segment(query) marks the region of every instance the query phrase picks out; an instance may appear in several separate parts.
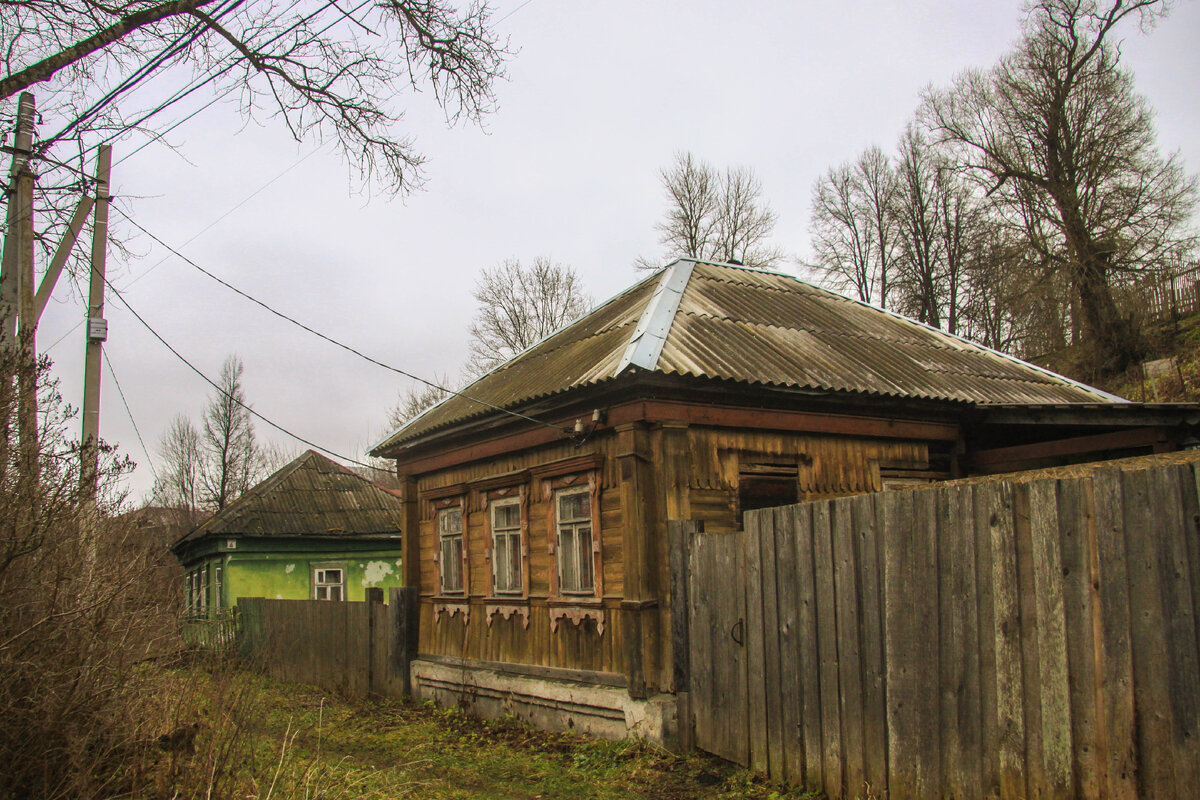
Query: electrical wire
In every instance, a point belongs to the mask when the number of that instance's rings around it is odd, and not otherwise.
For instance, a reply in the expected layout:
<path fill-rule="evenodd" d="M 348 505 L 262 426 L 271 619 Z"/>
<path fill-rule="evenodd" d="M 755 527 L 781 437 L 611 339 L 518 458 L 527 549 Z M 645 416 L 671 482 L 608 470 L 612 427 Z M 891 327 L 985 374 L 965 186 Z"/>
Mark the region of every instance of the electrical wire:
<path fill-rule="evenodd" d="M 138 126 L 157 114 L 196 91 L 218 79 L 239 64 L 243 57 L 235 53 L 232 61 L 226 66 L 204 78 L 195 79 L 190 86 L 184 87 L 152 109 L 126 128 L 113 134 L 83 151 L 80 156 L 85 156 L 93 150 L 104 144 L 114 141 L 121 136 L 130 128 Z M 113 166 L 118 165 L 237 90 L 240 86 L 234 85 L 171 125 L 165 130 L 156 134 L 141 145 L 115 162 Z M 310 21 L 332 7 L 348 18 L 373 0 L 363 0 L 349 12 L 342 11 L 333 0 L 329 0 L 324 5 L 307 15 L 300 18 L 261 45 L 266 46 L 272 44 L 298 27 Z M 282 16 L 296 7 L 303 0 L 293 0 L 292 4 L 279 15 Z M 330 29 L 336 21 L 315 32 L 319 36 Z"/>
<path fill-rule="evenodd" d="M 325 146 L 321 145 L 300 158 L 284 170 L 275 176 L 197 232 L 184 242 L 182 246 L 189 244 L 213 227 L 289 172 L 297 167 Z M 124 290 L 128 290 L 131 286 L 149 274 L 171 257 L 169 252 L 143 272 L 130 280 L 125 285 Z M 81 320 L 42 351 L 47 353 L 82 326 L 84 320 Z M 82 173 L 71 165 L 62 164 L 67 168 Z"/>
<path fill-rule="evenodd" d="M 57 133 L 39 143 L 39 147 L 44 149 L 50 147 L 63 136 L 81 125 L 96 114 L 105 106 L 127 91 L 135 87 L 148 75 L 169 59 L 181 52 L 210 30 L 204 22 L 198 22 L 195 26 L 182 33 L 163 49 L 72 120 L 69 124 Z M 240 6 L 243 0 L 227 0 L 228 6 L 215 10 L 214 18 L 218 19 Z"/>
<path fill-rule="evenodd" d="M 101 353 L 118 392 L 141 447 L 147 459 L 147 463 L 156 482 L 158 477 L 152 458 L 146 446 L 120 383 L 107 352 L 102 349 Z"/>
<path fill-rule="evenodd" d="M 142 325 L 156 339 L 192 371 L 221 394 L 233 401 L 251 415 L 280 432 L 312 448 L 338 459 L 360 466 L 371 468 L 371 465 L 321 446 L 293 432 L 256 411 L 246 403 L 231 395 L 192 363 L 161 336 L 141 315 L 136 312 L 124 297 L 112 284 L 108 279 L 104 278 L 104 282 L 109 290 Z"/>
<path fill-rule="evenodd" d="M 139 224 L 117 207 L 113 206 L 115 210 L 131 224 L 162 246 L 206 276 L 242 297 L 278 317 L 335 346 L 340 348 L 368 362 L 446 393 L 498 412 L 558 431 L 570 434 L 571 430 L 496 405 L 455 390 L 445 387 L 404 370 L 385 363 L 316 330 L 247 293 L 207 270 L 169 245 Z"/>
<path fill-rule="evenodd" d="M 527 0 L 508 13 L 496 20 L 494 24 L 498 24 L 506 20 L 534 1 L 532 0 Z"/>
<path fill-rule="evenodd" d="M 229 209 L 193 235 L 182 246 L 186 246 L 233 213 L 285 175 L 297 167 L 325 146 L 320 145 L 293 163 Z M 169 253 L 139 275 L 130 280 L 125 286 L 126 290 L 134 284 L 149 274 L 170 258 Z M 123 212 L 117 209 L 124 216 Z"/>

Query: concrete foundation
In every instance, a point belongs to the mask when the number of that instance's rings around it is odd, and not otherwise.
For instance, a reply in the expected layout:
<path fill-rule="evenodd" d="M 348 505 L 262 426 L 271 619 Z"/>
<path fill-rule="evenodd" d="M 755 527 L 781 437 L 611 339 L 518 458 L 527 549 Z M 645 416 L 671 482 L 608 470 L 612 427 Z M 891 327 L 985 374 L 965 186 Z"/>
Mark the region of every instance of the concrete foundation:
<path fill-rule="evenodd" d="M 676 737 L 676 697 L 669 694 L 656 695 L 644 700 L 632 699 L 624 688 L 570 680 L 530 676 L 473 665 L 453 665 L 417 659 L 411 665 L 413 692 L 418 699 L 436 701 L 439 705 L 460 707 L 484 719 L 496 719 L 506 716 L 514 717 L 534 727 L 551 731 L 571 731 L 608 739 L 635 737 L 670 747 Z"/>

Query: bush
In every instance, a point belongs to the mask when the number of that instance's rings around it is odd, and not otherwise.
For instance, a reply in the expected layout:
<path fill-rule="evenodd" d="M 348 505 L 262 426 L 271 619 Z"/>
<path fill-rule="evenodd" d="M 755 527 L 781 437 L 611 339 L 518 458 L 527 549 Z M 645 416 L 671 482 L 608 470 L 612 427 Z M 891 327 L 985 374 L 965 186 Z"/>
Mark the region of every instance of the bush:
<path fill-rule="evenodd" d="M 136 539 L 134 526 L 116 518 L 121 504 L 118 479 L 132 466 L 107 447 L 100 446 L 99 493 L 94 502 L 80 487 L 80 447 L 65 434 L 72 415 L 48 377 L 49 362 L 30 363 L 17 348 L 0 352 L 0 716 L 0 797 L 87 798 L 112 795 L 127 775 L 130 755 L 149 734 L 136 714 L 140 702 L 137 663 L 178 649 L 172 613 L 178 602 L 161 580 L 166 551 Z M 39 420 L 36 443 L 18 425 L 20 388 L 32 382 L 37 388 Z"/>

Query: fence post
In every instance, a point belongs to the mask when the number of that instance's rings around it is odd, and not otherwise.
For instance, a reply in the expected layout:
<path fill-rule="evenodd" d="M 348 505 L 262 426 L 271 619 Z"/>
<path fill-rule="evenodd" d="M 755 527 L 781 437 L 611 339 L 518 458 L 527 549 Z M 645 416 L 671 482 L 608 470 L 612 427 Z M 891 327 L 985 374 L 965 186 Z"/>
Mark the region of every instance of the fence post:
<path fill-rule="evenodd" d="M 419 590 L 415 587 L 391 588 L 388 608 L 389 628 L 391 643 L 390 671 L 392 676 L 399 679 L 402 698 L 412 697 L 412 690 L 410 666 L 417 653 L 419 626 Z"/>
<path fill-rule="evenodd" d="M 688 570 L 691 536 L 703 527 L 701 522 L 672 520 L 668 522 L 669 546 L 669 566 L 671 577 L 671 626 L 673 665 L 673 686 L 676 696 L 678 748 L 682 752 L 690 752 L 694 747 L 693 724 L 690 703 L 690 662 Z"/>
<path fill-rule="evenodd" d="M 367 692 L 368 696 L 379 694 L 376 684 L 378 678 L 375 667 L 377 656 L 376 605 L 384 603 L 384 596 L 383 589 L 379 587 L 367 587 L 365 591 L 365 599 L 367 614 L 367 656 L 366 660 L 367 670 Z"/>

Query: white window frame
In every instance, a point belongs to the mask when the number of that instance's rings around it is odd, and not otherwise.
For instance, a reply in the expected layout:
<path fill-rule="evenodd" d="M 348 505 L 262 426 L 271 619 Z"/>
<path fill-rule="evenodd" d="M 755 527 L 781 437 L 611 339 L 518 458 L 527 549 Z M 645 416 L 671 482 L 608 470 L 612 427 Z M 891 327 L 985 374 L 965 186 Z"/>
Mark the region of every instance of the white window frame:
<path fill-rule="evenodd" d="M 343 564 L 312 565 L 312 598 L 318 600 L 341 601 L 346 600 L 345 587 L 346 572 Z M 333 579 L 332 573 L 336 573 L 336 580 Z"/>
<path fill-rule="evenodd" d="M 523 534 L 524 512 L 520 497 L 512 497 L 493 500 L 489 505 L 489 517 L 492 540 L 491 550 L 492 570 L 492 592 L 498 596 L 519 596 L 524 594 Z M 517 507 L 517 518 L 515 526 L 501 527 L 497 525 L 497 510 L 506 507 Z M 511 575 L 504 575 L 508 568 L 515 564 L 515 569 Z M 515 549 L 515 562 L 512 556 Z M 502 578 L 506 579 L 502 587 Z"/>
<path fill-rule="evenodd" d="M 596 593 L 596 579 L 594 558 L 595 536 L 591 491 L 587 486 L 559 490 L 555 493 L 554 502 L 558 580 L 558 590 L 561 595 L 594 597 Z M 565 498 L 580 495 L 585 498 L 586 516 L 564 518 L 562 502 Z M 568 585 L 567 577 L 574 577 L 574 585 Z M 585 572 L 588 580 L 583 579 Z"/>
<path fill-rule="evenodd" d="M 435 520 L 438 536 L 438 557 L 439 589 L 440 595 L 451 596 L 465 595 L 465 570 L 463 562 L 465 550 L 465 513 L 462 505 L 454 505 L 438 510 Z M 457 530 L 447 530 L 445 522 L 457 515 L 458 524 Z M 455 586 L 448 578 L 458 578 Z M 457 538 L 457 549 L 453 543 Z"/>
<path fill-rule="evenodd" d="M 213 607 L 219 609 L 223 608 L 223 566 L 220 564 L 215 564 L 213 568 Z"/>
<path fill-rule="evenodd" d="M 207 563 L 189 572 L 187 578 L 187 613 L 191 616 L 203 616 L 207 610 Z"/>

